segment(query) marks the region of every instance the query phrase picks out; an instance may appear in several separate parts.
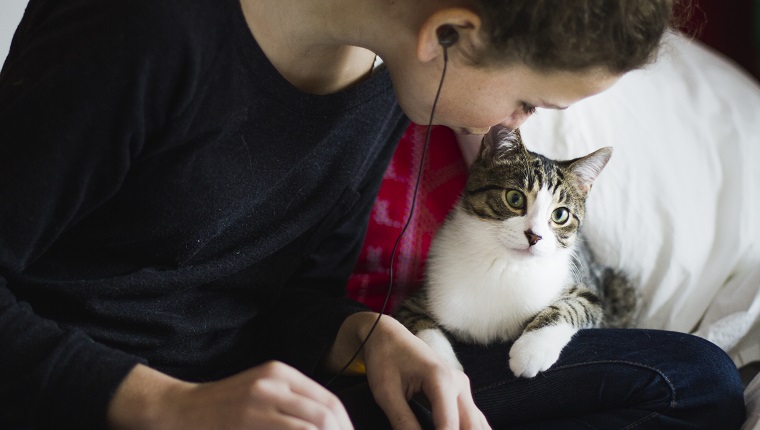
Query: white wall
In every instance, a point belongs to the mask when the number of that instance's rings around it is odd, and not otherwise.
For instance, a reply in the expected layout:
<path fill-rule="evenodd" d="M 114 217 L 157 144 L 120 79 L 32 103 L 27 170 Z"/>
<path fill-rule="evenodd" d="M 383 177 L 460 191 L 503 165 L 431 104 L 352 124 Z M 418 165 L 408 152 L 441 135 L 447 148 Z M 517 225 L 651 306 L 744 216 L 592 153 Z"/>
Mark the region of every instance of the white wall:
<path fill-rule="evenodd" d="M 28 0 L 0 0 L 0 64 L 4 63 L 11 41 L 13 35 L 21 19 Z"/>

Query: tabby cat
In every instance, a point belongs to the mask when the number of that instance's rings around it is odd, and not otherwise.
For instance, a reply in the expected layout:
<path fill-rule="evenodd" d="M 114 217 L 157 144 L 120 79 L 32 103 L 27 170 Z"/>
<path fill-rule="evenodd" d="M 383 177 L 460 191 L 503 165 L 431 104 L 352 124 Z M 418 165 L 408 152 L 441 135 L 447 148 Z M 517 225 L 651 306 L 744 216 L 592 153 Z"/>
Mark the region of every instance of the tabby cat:
<path fill-rule="evenodd" d="M 633 321 L 636 308 L 635 290 L 621 273 L 597 264 L 579 236 L 579 229 L 585 216 L 585 201 L 592 184 L 611 156 L 612 148 L 602 148 L 584 157 L 567 161 L 554 161 L 525 149 L 518 129 L 494 128 L 484 137 L 478 157 L 472 166 L 465 191 L 437 234 L 430 248 L 425 284 L 417 293 L 403 302 L 395 314 L 398 319 L 453 366 L 462 369 L 449 339 L 470 343 L 485 344 L 513 340 L 508 364 L 516 376 L 532 377 L 554 365 L 561 351 L 579 329 L 597 327 L 607 318 L 606 326 L 629 326 Z"/>

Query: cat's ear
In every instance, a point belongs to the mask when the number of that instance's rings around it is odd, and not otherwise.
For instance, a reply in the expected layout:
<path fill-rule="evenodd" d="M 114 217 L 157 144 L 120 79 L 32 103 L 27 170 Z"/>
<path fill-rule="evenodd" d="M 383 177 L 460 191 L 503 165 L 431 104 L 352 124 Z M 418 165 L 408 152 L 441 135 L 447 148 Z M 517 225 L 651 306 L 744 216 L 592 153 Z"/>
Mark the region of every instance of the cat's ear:
<path fill-rule="evenodd" d="M 519 129 L 511 129 L 501 126 L 496 126 L 491 128 L 487 134 L 483 138 L 480 150 L 479 157 L 483 159 L 503 159 L 515 154 L 526 151 L 522 141 Z"/>
<path fill-rule="evenodd" d="M 573 172 L 576 179 L 576 184 L 581 191 L 586 194 L 589 192 L 595 180 L 611 158 L 612 152 L 612 147 L 604 147 L 588 155 L 568 162 L 570 170 Z"/>

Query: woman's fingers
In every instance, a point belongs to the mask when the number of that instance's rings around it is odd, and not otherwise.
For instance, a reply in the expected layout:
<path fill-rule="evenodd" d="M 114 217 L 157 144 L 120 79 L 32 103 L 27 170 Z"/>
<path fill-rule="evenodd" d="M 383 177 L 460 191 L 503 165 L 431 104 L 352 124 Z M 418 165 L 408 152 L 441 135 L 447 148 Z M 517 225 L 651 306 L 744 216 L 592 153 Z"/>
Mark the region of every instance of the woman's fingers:
<path fill-rule="evenodd" d="M 349 430 L 353 428 L 344 407 L 336 397 L 326 389 L 293 368 L 281 363 L 270 362 L 218 381 L 181 387 L 165 396 L 166 406 L 158 409 L 163 413 L 158 422 L 162 428 L 174 428 L 183 430 L 220 428 L 235 429 L 265 428 L 270 429 Z"/>
<path fill-rule="evenodd" d="M 467 389 L 462 391 L 458 399 L 460 416 L 460 429 L 491 429 L 483 413 L 475 406 L 470 387 L 469 380 L 465 375 L 461 375 L 465 378 Z"/>
<path fill-rule="evenodd" d="M 266 376 L 256 382 L 258 392 L 254 395 L 263 399 L 281 413 L 300 419 L 314 425 L 320 429 L 343 429 L 348 430 L 353 428 L 348 415 L 339 399 L 332 393 L 311 379 L 294 369 L 279 363 L 270 363 L 271 367 L 264 370 Z"/>
<path fill-rule="evenodd" d="M 307 397 L 291 392 L 286 395 L 278 399 L 276 410 L 283 414 L 309 423 L 320 429 L 350 429 L 350 423 L 341 422 L 339 415 L 325 405 Z"/>
<path fill-rule="evenodd" d="M 437 369 L 433 369 L 423 385 L 423 390 L 431 405 L 431 409 L 434 423 L 437 429 L 456 429 L 460 428 L 460 403 L 459 399 L 462 387 L 458 385 L 454 375 L 454 370 L 444 365 Z"/>
<path fill-rule="evenodd" d="M 411 409 L 404 393 L 401 389 L 401 383 L 384 385 L 373 391 L 374 398 L 378 405 L 386 415 L 391 425 L 394 430 L 420 430 L 421 426 Z"/>
<path fill-rule="evenodd" d="M 370 386 L 377 402 L 386 414 L 394 428 L 417 429 L 419 425 L 407 402 L 414 394 L 421 393 L 426 396 L 430 404 L 435 427 L 448 429 L 469 428 L 475 429 L 489 428 L 487 422 L 474 403 L 470 390 L 469 380 L 465 374 L 442 361 L 430 347 L 391 318 L 386 318 L 380 322 L 374 335 L 365 346 L 365 360 Z"/>
<path fill-rule="evenodd" d="M 314 424 L 321 429 L 343 429 L 348 430 L 353 428 L 349 417 L 341 402 L 329 392 L 325 393 L 313 393 L 311 387 L 305 387 L 299 384 L 289 386 L 292 394 L 291 399 L 284 399 L 280 406 L 282 412 Z"/>

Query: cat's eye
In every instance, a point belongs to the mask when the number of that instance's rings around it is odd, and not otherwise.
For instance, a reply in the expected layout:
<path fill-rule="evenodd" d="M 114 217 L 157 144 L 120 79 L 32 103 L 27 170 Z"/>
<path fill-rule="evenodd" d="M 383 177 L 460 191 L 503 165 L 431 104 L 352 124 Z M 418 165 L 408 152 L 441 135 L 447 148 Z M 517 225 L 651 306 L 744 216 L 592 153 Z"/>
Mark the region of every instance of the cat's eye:
<path fill-rule="evenodd" d="M 561 207 L 562 208 L 555 209 L 552 213 L 552 221 L 557 224 L 563 225 L 568 221 L 570 217 L 570 213 L 567 208 Z"/>
<path fill-rule="evenodd" d="M 519 191 L 515 190 L 507 190 L 505 197 L 506 202 L 511 208 L 516 209 L 523 209 L 525 206 L 525 197 L 523 193 Z"/>

